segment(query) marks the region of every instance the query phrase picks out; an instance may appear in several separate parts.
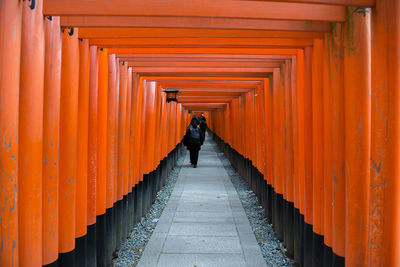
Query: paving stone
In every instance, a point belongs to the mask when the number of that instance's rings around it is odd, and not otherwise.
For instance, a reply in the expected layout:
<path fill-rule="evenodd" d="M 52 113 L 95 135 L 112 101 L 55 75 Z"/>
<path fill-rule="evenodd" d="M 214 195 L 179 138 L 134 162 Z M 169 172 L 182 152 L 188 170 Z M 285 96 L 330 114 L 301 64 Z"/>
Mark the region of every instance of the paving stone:
<path fill-rule="evenodd" d="M 238 236 L 188 236 L 172 235 L 168 235 L 164 244 L 163 248 L 162 253 L 185 253 L 183 254 L 192 253 L 243 253 L 241 248 L 240 241 Z"/>
<path fill-rule="evenodd" d="M 199 236 L 236 236 L 238 235 L 236 227 L 234 223 L 217 224 L 208 222 L 202 223 L 178 223 L 174 222 L 170 228 L 169 235 L 185 235 L 190 236 L 188 235 Z"/>
<path fill-rule="evenodd" d="M 158 264 L 158 266 L 167 267 L 194 267 L 192 266 L 205 267 L 225 266 L 234 267 L 242 267 L 246 265 L 244 258 L 242 254 L 161 254 Z"/>

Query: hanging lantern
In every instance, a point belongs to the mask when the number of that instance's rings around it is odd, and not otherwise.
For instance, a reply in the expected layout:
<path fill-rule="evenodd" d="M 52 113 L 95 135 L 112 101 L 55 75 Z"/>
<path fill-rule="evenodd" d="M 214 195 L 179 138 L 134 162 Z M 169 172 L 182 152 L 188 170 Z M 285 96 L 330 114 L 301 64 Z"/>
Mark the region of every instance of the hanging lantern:
<path fill-rule="evenodd" d="M 178 102 L 177 95 L 180 92 L 176 89 L 167 89 L 163 91 L 166 93 L 166 99 L 167 103 L 171 102 L 172 101 Z"/>

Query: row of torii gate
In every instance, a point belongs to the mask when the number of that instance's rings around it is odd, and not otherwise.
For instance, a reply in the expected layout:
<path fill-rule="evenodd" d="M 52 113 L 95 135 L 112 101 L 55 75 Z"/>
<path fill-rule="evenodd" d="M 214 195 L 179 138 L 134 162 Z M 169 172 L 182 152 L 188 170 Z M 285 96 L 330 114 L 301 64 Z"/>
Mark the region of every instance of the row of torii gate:
<path fill-rule="evenodd" d="M 399 120 L 400 0 L 277 0 L 271 1 L 231 0 L 147 0 L 2 0 L 0 7 L 0 266 L 67 265 L 85 257 L 84 265 L 109 265 L 117 243 L 109 250 L 97 247 L 94 256 L 87 253 L 96 240 L 88 234 L 123 201 L 130 219 L 140 219 L 136 204 L 147 189 L 150 179 L 164 175 L 164 163 L 174 161 L 190 117 L 189 110 L 206 114 L 210 128 L 229 151 L 229 155 L 238 155 L 246 168 L 254 168 L 261 178 L 255 189 L 276 230 L 296 264 L 307 266 L 400 266 L 400 226 Z M 178 102 L 167 103 L 163 89 L 179 89 Z M 288 206 L 293 208 L 286 211 L 294 216 L 276 210 Z M 126 234 L 133 225 L 131 221 L 125 225 Z M 97 232 L 93 236 L 108 239 Z M 278 204 L 271 199 L 281 199 Z"/>

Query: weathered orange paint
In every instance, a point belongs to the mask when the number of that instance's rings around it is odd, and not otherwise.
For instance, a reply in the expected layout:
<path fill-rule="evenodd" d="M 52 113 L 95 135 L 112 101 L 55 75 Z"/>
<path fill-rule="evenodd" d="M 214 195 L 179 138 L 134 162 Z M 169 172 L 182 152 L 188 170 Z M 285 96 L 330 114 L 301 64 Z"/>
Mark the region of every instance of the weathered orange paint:
<path fill-rule="evenodd" d="M 60 117 L 60 130 L 59 185 L 59 251 L 62 253 L 70 252 L 75 248 L 76 226 L 76 206 L 77 161 L 78 115 L 79 74 L 79 42 L 77 29 L 71 30 L 66 29 L 63 34 L 62 39 L 62 53 L 61 94 Z"/>
<path fill-rule="evenodd" d="M 29 2 L 22 3 L 22 23 L 21 46 L 20 76 L 19 107 L 19 121 L 18 136 L 15 131 L 13 138 L 18 138 L 18 187 L 17 185 L 18 197 L 14 203 L 18 203 L 18 251 L 19 257 L 18 264 L 22 266 L 35 265 L 39 267 L 42 263 L 42 189 L 43 113 L 44 75 L 44 26 L 42 10 L 42 6 L 43 2 L 37 1 L 35 9 L 31 10 Z M 15 112 L 10 117 L 18 116 Z M 15 79 L 12 83 L 19 83 Z M 15 74 L 14 78 L 19 77 Z"/>
<path fill-rule="evenodd" d="M 98 135 L 97 131 L 98 125 L 97 123 L 98 117 L 98 55 L 96 46 L 90 46 L 89 50 L 90 54 L 89 95 L 89 104 L 88 135 L 91 138 L 88 138 L 88 165 L 87 204 L 87 225 L 93 225 L 96 221 L 96 193 L 97 171 L 97 139 Z"/>
<path fill-rule="evenodd" d="M 2 70 L 0 74 L 0 132 L 3 141 L 0 147 L 1 168 L 0 179 L 3 188 L 0 192 L 0 204 L 1 208 L 4 212 L 0 220 L 0 232 L 2 235 L 3 244 L 0 250 L 0 266 L 18 266 L 19 261 L 18 216 L 18 184 L 19 136 L 18 130 L 19 116 L 19 105 L 20 79 L 21 45 L 22 3 L 18 1 L 0 1 L 0 65 Z"/>
<path fill-rule="evenodd" d="M 370 170 L 371 115 L 371 61 L 370 14 L 361 14 L 353 12 L 355 10 L 348 7 L 348 17 L 344 29 L 344 95 L 345 117 L 345 178 L 346 182 L 345 186 L 346 202 L 345 212 L 346 216 L 345 231 L 345 248 L 346 264 L 352 266 L 367 265 L 368 249 L 368 213 Z"/>
<path fill-rule="evenodd" d="M 88 142 L 89 134 L 88 136 L 89 106 L 89 91 L 90 69 L 90 60 L 89 43 L 87 39 L 79 41 L 79 52 L 80 56 L 79 67 L 79 82 L 78 105 L 78 123 L 77 146 L 77 160 L 76 193 L 76 238 L 83 237 L 87 232 L 87 201 L 88 189 L 87 191 L 88 183 Z"/>
<path fill-rule="evenodd" d="M 97 168 L 96 191 L 96 215 L 101 215 L 105 213 L 106 207 L 106 195 L 107 187 L 106 189 L 107 161 L 107 120 L 108 88 L 108 53 L 107 49 L 99 49 L 98 52 L 98 116 L 97 124 L 98 124 L 97 130 L 98 132 L 97 141 Z"/>
<path fill-rule="evenodd" d="M 59 219 L 58 200 L 59 166 L 59 137 L 60 115 L 60 97 L 61 75 L 61 49 L 62 43 L 60 29 L 60 17 L 54 17 L 51 21 L 45 18 L 45 60 L 44 83 L 43 124 L 43 200 L 42 208 L 43 216 L 42 228 L 43 230 L 42 244 L 43 250 L 43 264 L 48 264 L 54 262 L 58 257 L 58 217 Z"/>
<path fill-rule="evenodd" d="M 400 221 L 399 178 L 399 117 L 399 58 L 400 6 L 398 1 L 376 1 L 376 8 L 372 10 L 372 74 L 371 133 L 371 172 L 368 249 L 369 255 L 368 264 L 380 266 L 400 266 L 400 236 L 399 225 Z"/>
<path fill-rule="evenodd" d="M 112 208 L 114 203 L 117 199 L 115 195 L 115 187 L 117 186 L 118 168 L 118 113 L 118 99 L 117 76 L 117 68 L 118 68 L 115 56 L 115 54 L 108 54 L 108 65 L 109 71 L 108 84 L 107 125 L 107 165 L 106 188 L 107 186 L 106 195 L 106 209 Z"/>
<path fill-rule="evenodd" d="M 345 257 L 345 213 L 342 211 L 345 210 L 345 192 L 344 159 L 344 94 L 343 71 L 344 50 L 342 32 L 344 27 L 340 24 L 334 24 L 335 31 L 332 34 L 332 53 L 330 61 L 331 61 L 331 71 L 330 75 L 332 92 L 332 97 L 330 101 L 332 102 L 332 170 L 333 188 L 332 192 L 333 224 L 333 243 L 332 248 L 334 253 L 342 257 Z"/>

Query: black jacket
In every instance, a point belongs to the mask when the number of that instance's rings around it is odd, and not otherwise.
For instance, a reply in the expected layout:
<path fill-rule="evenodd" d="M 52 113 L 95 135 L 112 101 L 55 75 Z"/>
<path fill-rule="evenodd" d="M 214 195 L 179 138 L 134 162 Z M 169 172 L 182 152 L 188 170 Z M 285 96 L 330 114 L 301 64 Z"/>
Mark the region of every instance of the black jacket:
<path fill-rule="evenodd" d="M 197 125 L 194 127 L 192 124 L 187 127 L 187 130 L 183 140 L 183 144 L 187 147 L 188 150 L 196 149 L 200 150 L 200 146 L 203 144 L 204 140 L 204 135 L 200 129 L 200 139 L 201 143 L 200 144 L 196 144 L 191 142 L 190 137 L 191 131 L 193 128 L 199 128 Z"/>

